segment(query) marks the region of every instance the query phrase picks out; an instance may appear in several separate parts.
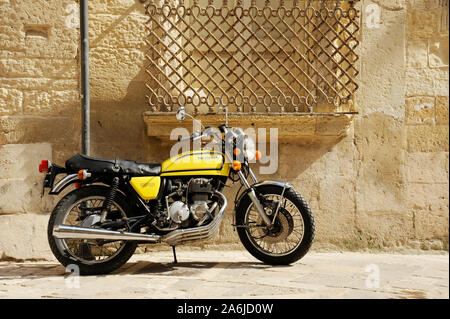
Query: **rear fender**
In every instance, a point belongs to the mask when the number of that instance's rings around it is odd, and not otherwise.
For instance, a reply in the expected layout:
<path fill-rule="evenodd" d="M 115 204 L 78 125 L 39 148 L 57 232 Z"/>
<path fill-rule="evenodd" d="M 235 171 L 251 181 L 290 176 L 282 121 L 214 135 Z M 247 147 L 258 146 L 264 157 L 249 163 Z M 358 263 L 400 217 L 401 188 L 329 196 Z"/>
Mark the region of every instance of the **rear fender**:
<path fill-rule="evenodd" d="M 86 185 L 98 185 L 96 184 L 110 186 L 111 184 L 111 180 L 107 178 L 103 178 L 103 176 L 97 177 L 87 180 L 83 181 L 79 179 L 78 174 L 69 174 L 63 178 L 55 185 L 51 187 L 51 191 L 48 193 L 51 195 L 57 195 L 63 191 L 65 189 L 72 184 L 79 182 L 81 186 Z M 123 188 L 121 184 L 118 189 L 124 193 L 126 193 L 127 192 L 123 190 Z"/>
<path fill-rule="evenodd" d="M 50 192 L 48 193 L 51 195 L 57 195 L 70 185 L 78 181 L 79 181 L 78 174 L 69 174 L 58 182 L 57 184 L 52 187 Z"/>

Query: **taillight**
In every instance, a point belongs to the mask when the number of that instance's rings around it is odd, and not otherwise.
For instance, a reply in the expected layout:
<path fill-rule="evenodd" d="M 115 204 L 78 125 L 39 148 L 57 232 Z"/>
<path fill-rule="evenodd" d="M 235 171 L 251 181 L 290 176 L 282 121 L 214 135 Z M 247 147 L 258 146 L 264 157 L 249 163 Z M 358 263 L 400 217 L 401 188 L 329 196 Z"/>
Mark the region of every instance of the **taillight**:
<path fill-rule="evenodd" d="M 47 160 L 42 160 L 39 166 L 39 172 L 42 173 L 47 173 L 48 171 L 49 165 L 49 161 Z"/>

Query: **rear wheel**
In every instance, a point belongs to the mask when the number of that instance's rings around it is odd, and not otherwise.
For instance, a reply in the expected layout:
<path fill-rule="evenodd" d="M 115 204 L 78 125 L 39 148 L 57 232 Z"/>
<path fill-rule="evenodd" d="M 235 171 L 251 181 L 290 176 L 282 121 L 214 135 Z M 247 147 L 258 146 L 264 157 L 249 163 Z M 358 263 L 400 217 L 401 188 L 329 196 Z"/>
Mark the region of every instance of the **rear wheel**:
<path fill-rule="evenodd" d="M 274 220 L 273 227 L 269 228 L 264 223 L 248 195 L 242 200 L 236 211 L 236 219 L 237 225 L 241 225 L 237 229 L 239 237 L 245 248 L 256 258 L 268 264 L 279 265 L 285 265 L 290 264 L 300 259 L 307 253 L 313 242 L 315 230 L 314 217 L 308 205 L 301 195 L 291 188 L 286 189 L 282 198 L 283 188 L 278 186 L 268 185 L 257 188 L 261 202 L 270 220 Z M 275 212 L 279 204 L 278 214 Z"/>
<path fill-rule="evenodd" d="M 79 267 L 80 274 L 89 275 L 106 274 L 120 267 L 127 262 L 134 252 L 137 246 L 136 242 L 126 241 L 108 241 L 77 239 L 58 239 L 53 236 L 53 230 L 54 226 L 63 224 L 68 225 L 86 227 L 94 227 L 99 222 L 103 204 L 109 192 L 109 188 L 101 186 L 89 186 L 75 190 L 63 197 L 54 209 L 50 217 L 48 228 L 48 238 L 50 247 L 55 257 L 65 266 L 73 264 Z M 131 215 L 131 210 L 124 197 L 119 193 L 117 193 L 111 207 L 110 213 L 106 216 L 106 221 L 118 220 Z M 115 229 L 121 231 L 128 231 L 127 226 L 122 229 Z"/>

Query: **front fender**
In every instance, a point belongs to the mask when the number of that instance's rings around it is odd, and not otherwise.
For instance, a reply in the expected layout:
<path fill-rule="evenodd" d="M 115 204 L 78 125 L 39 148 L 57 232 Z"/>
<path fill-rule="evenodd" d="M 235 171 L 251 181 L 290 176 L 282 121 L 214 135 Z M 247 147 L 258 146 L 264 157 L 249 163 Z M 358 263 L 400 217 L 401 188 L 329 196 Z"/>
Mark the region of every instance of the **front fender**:
<path fill-rule="evenodd" d="M 289 183 L 285 183 L 277 181 L 262 181 L 251 185 L 251 188 L 247 189 L 241 193 L 237 199 L 235 201 L 235 211 L 236 213 L 236 209 L 240 204 L 245 197 L 252 188 L 255 189 L 256 193 L 258 193 L 258 188 L 265 186 L 271 185 L 272 186 L 277 186 L 281 188 L 285 188 L 288 189 L 293 187 Z"/>

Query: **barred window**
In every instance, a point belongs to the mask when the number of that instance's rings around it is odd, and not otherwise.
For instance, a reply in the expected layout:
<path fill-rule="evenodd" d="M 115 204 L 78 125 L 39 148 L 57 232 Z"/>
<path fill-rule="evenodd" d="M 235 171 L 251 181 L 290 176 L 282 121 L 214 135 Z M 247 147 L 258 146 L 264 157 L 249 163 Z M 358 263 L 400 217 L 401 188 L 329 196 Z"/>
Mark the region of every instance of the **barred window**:
<path fill-rule="evenodd" d="M 289 1 L 253 0 L 242 1 L 213 0 L 163 0 L 150 2 L 147 7 L 149 35 L 147 39 L 149 50 L 147 56 L 150 62 L 146 70 L 149 75 L 147 86 L 149 90 L 148 101 L 153 112 L 169 112 L 184 104 L 194 113 L 213 113 L 219 103 L 228 106 L 231 112 L 242 113 L 301 113 L 354 111 L 353 98 L 358 86 L 356 78 L 358 74 L 357 60 L 358 34 L 360 22 L 359 12 L 354 1 L 293 0 Z"/>

